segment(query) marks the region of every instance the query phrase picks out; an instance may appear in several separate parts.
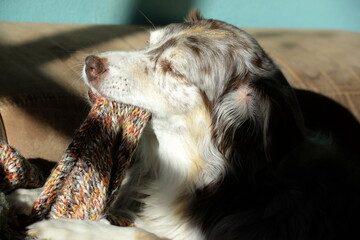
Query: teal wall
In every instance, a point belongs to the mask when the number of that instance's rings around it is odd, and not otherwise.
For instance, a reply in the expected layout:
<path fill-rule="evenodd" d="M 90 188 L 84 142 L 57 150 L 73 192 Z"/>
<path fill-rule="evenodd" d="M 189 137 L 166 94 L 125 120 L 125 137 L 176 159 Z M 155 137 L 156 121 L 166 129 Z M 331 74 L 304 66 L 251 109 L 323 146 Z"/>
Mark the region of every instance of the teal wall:
<path fill-rule="evenodd" d="M 360 0 L 178 0 L 174 1 L 168 0 L 0 0 L 0 21 L 19 21 L 52 22 L 91 23 L 114 24 L 148 24 L 147 20 L 142 16 L 141 11 L 155 24 L 165 24 L 171 22 L 181 21 L 188 11 L 193 8 L 199 8 L 205 17 L 221 19 L 239 26 L 252 27 L 279 27 L 343 29 L 360 32 Z"/>

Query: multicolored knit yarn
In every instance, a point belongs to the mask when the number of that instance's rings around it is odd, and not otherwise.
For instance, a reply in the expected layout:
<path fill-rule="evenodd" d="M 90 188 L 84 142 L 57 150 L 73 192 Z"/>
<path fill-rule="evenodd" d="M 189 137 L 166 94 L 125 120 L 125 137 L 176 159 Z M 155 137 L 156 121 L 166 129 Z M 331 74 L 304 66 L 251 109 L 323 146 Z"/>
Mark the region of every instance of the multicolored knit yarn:
<path fill-rule="evenodd" d="M 33 213 L 36 217 L 59 218 L 67 218 L 97 220 L 105 213 L 107 208 L 114 198 L 114 193 L 118 191 L 125 174 L 125 170 L 130 166 L 132 157 L 146 123 L 150 118 L 150 113 L 138 107 L 111 102 L 99 97 L 86 119 L 76 133 L 74 138 L 65 153 L 62 160 L 58 164 L 45 184 L 43 193 L 34 206 Z"/>
<path fill-rule="evenodd" d="M 75 135 L 72 142 L 68 147 L 63 157 L 54 169 L 45 184 L 44 189 L 40 197 L 35 203 L 33 209 L 33 217 L 38 218 L 67 218 L 97 220 L 106 214 L 107 208 L 114 199 L 114 195 L 119 189 L 127 168 L 131 165 L 131 160 L 145 126 L 151 116 L 149 112 L 134 106 L 107 101 L 106 99 L 98 97 L 89 114 Z M 4 149 L 1 153 L 1 165 L 5 170 L 5 183 L 12 189 L 19 187 L 39 187 L 41 178 L 37 175 L 38 171 L 18 153 L 7 145 L 3 144 Z M 123 219 L 117 219 L 110 215 L 112 224 L 129 225 L 130 223 Z"/>
<path fill-rule="evenodd" d="M 41 187 L 44 183 L 46 179 L 45 177 L 41 175 L 39 169 L 34 165 L 29 163 L 17 150 L 5 143 L 0 143 L 0 190 L 6 193 L 18 188 L 28 188 Z"/>

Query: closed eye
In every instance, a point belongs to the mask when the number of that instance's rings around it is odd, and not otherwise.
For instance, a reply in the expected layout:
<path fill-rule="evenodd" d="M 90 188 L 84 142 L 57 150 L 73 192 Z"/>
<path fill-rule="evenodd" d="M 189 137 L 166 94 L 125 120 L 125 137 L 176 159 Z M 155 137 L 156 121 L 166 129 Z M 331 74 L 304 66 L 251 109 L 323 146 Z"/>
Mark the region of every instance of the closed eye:
<path fill-rule="evenodd" d="M 177 71 L 171 62 L 167 60 L 162 60 L 160 63 L 160 65 L 164 73 L 169 73 L 175 77 L 184 77 L 183 73 L 182 75 L 179 71 Z"/>

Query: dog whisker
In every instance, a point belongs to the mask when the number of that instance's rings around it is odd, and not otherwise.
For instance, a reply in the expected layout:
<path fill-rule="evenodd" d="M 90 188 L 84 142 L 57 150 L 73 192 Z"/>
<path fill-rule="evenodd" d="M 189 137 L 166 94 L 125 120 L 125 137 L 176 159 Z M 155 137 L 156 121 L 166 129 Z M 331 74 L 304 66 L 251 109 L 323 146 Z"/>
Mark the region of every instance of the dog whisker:
<path fill-rule="evenodd" d="M 150 23 L 154 30 L 156 28 L 152 21 L 145 15 L 143 11 L 142 11 L 138 8 L 137 7 L 137 11 Z"/>

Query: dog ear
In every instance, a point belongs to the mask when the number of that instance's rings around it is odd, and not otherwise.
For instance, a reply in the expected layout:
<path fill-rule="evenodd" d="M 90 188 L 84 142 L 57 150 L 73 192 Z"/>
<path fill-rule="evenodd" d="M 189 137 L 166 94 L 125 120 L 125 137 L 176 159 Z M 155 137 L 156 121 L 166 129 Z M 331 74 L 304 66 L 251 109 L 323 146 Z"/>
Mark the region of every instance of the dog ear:
<path fill-rule="evenodd" d="M 255 97 L 254 102 L 256 109 L 255 115 L 252 117 L 253 125 L 257 127 L 261 134 L 263 139 L 262 140 L 263 150 L 267 161 L 275 163 L 286 155 L 297 145 L 304 140 L 304 131 L 305 133 L 303 118 L 295 93 L 291 86 L 290 86 L 281 72 L 279 70 L 270 77 L 263 77 L 254 82 Z"/>
<path fill-rule="evenodd" d="M 185 19 L 185 22 L 191 23 L 195 23 L 196 22 L 204 19 L 201 14 L 199 10 L 197 9 L 195 9 L 191 11 Z"/>
<path fill-rule="evenodd" d="M 227 159 L 235 164 L 240 165 L 244 172 L 251 175 L 255 174 L 260 170 L 269 167 L 269 165 L 274 165 L 304 139 L 304 135 L 303 119 L 295 94 L 280 71 L 276 71 L 274 74 L 268 77 L 258 77 L 250 74 L 240 79 L 233 81 L 240 85 L 222 96 L 220 101 L 218 101 L 214 109 L 213 120 L 213 135 L 220 151 L 224 154 Z"/>

